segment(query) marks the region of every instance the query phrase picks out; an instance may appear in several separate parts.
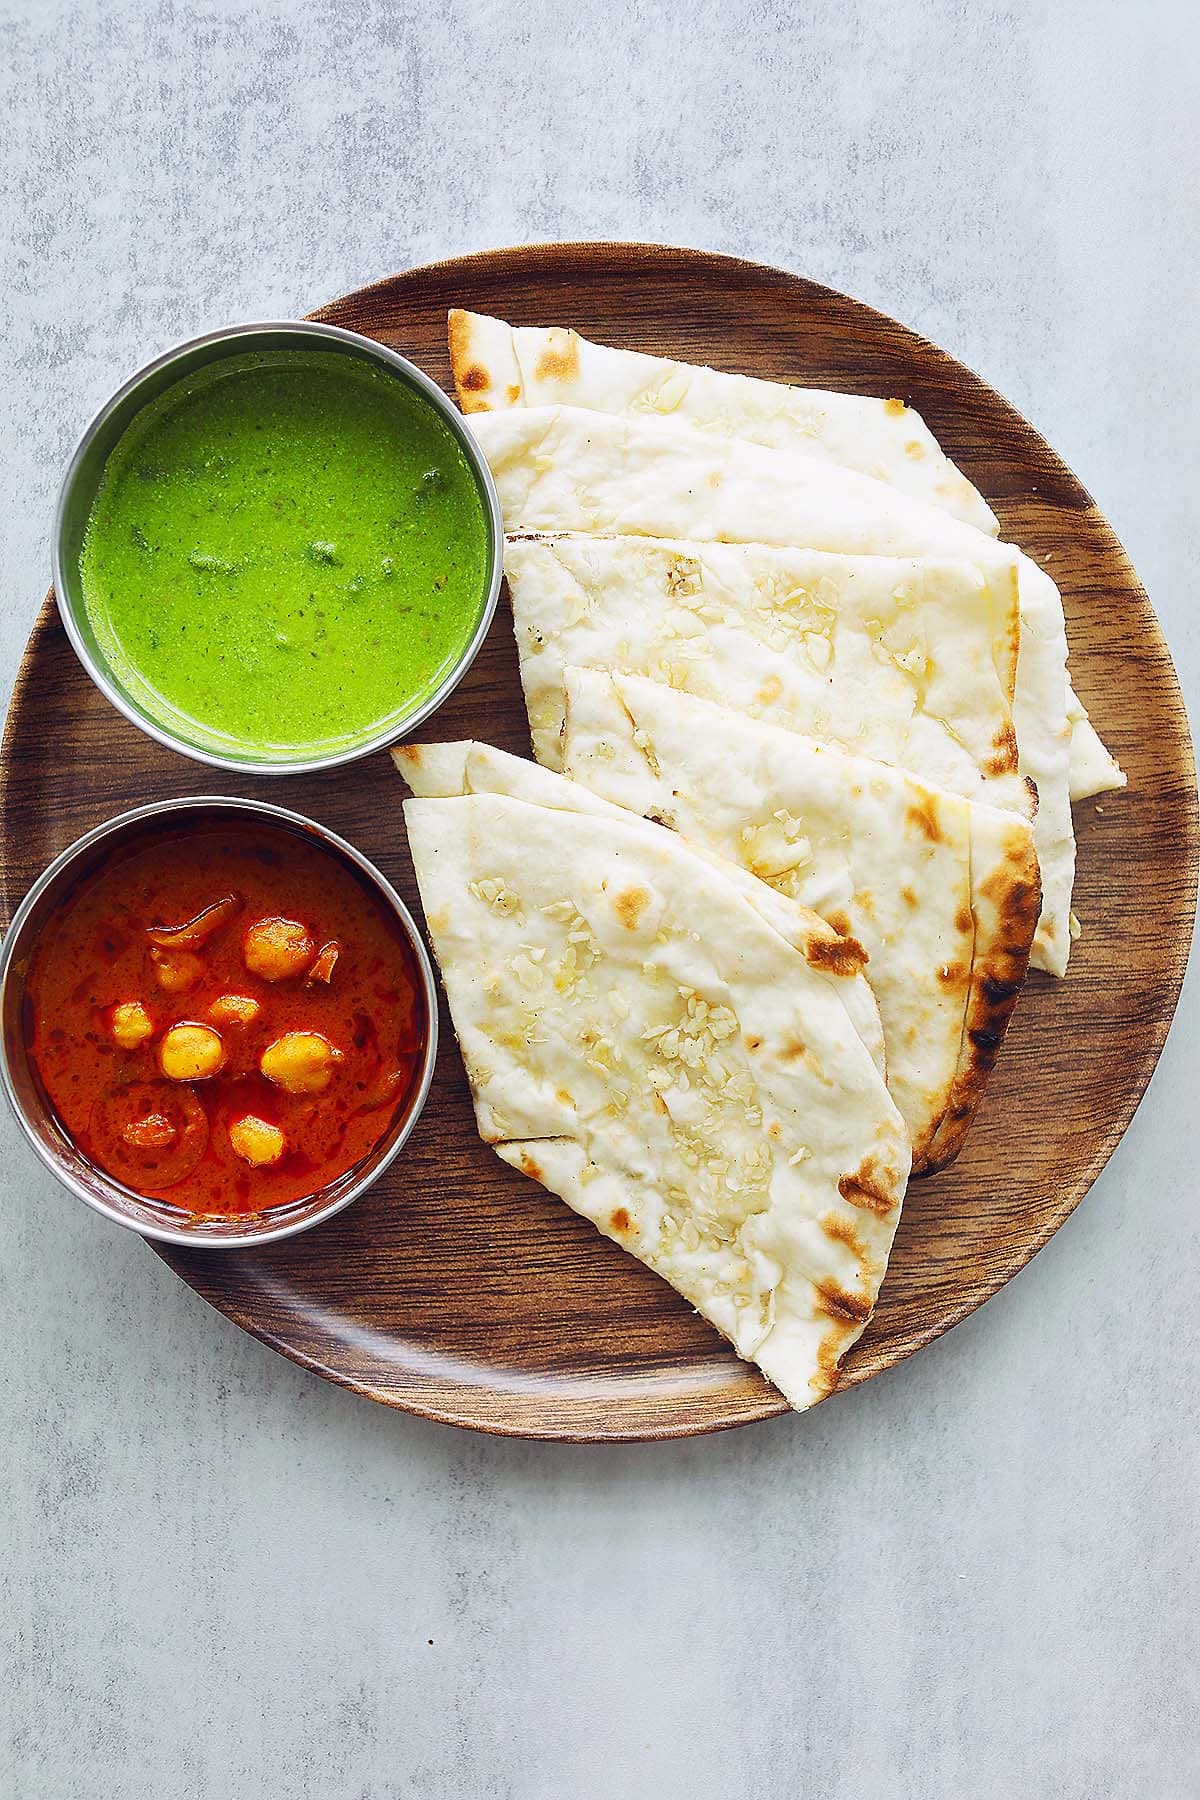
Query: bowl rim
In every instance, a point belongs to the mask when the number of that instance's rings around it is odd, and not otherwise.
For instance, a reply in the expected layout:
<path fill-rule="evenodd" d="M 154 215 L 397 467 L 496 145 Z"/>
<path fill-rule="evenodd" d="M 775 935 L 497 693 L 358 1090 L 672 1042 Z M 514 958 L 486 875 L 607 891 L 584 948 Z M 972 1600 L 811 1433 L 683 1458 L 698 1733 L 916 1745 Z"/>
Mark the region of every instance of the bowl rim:
<path fill-rule="evenodd" d="M 96 411 L 80 435 L 59 486 L 52 525 L 51 554 L 53 589 L 59 616 L 77 657 L 100 692 L 123 717 L 159 744 L 195 762 L 243 775 L 282 776 L 317 773 L 353 762 L 401 740 L 429 718 L 453 692 L 474 662 L 495 618 L 503 576 L 504 532 L 500 505 L 491 470 L 465 420 L 439 385 L 419 366 L 384 343 L 348 329 L 312 319 L 267 319 L 214 329 L 170 346 L 131 374 Z M 63 542 L 69 505 L 89 449 L 112 415 L 152 376 L 190 352 L 225 343 L 236 343 L 283 331 L 361 350 L 411 383 L 448 424 L 467 457 L 479 487 L 491 542 L 484 602 L 473 633 L 462 654 L 435 689 L 410 713 L 394 720 L 360 744 L 326 754 L 288 760 L 258 761 L 189 743 L 157 721 L 141 713 L 118 687 L 105 663 L 87 645 L 66 590 Z"/>
<path fill-rule="evenodd" d="M 437 988 L 429 953 L 408 907 L 390 881 L 360 850 L 320 821 L 275 803 L 233 796 L 203 794 L 145 803 L 103 821 L 60 851 L 34 881 L 14 911 L 0 947 L 0 1085 L 22 1133 L 40 1161 L 68 1191 L 106 1219 L 145 1238 L 197 1250 L 246 1250 L 290 1237 L 324 1222 L 351 1204 L 387 1171 L 407 1142 L 428 1099 L 438 1053 L 439 1037 Z M 304 1218 L 287 1220 L 263 1230 L 224 1237 L 217 1233 L 201 1237 L 188 1228 L 137 1222 L 118 1206 L 93 1193 L 50 1153 L 20 1098 L 11 1067 L 6 1001 L 13 968 L 29 920 L 39 900 L 60 877 L 107 838 L 125 828 L 170 814 L 215 807 L 257 816 L 316 837 L 323 847 L 350 860 L 387 901 L 406 935 L 417 960 L 426 1007 L 427 1029 L 420 1074 L 403 1124 L 378 1164 L 322 1209 Z M 121 1184 L 95 1164 L 91 1165 L 103 1187 L 120 1190 Z"/>

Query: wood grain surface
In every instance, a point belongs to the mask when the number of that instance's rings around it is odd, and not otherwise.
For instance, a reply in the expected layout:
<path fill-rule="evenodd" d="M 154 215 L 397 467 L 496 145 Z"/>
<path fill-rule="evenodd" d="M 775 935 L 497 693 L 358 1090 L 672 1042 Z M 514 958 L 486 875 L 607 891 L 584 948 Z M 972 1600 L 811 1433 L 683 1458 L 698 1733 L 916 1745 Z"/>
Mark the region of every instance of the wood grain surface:
<path fill-rule="evenodd" d="M 843 1389 L 894 1365 L 962 1319 L 1018 1272 L 1071 1212 L 1114 1150 L 1151 1076 L 1174 1011 L 1190 942 L 1196 891 L 1197 823 L 1195 775 L 1181 695 L 1156 619 L 1120 544 L 1086 492 L 1053 451 L 1003 399 L 950 357 L 900 325 L 843 296 L 781 272 L 710 254 L 641 245 L 581 244 L 499 251 L 414 270 L 346 297 L 314 315 L 392 344 L 452 390 L 444 336 L 446 308 L 457 304 L 530 324 L 569 324 L 600 340 L 763 376 L 907 400 L 998 511 L 1006 535 L 1046 565 L 1064 593 L 1076 688 L 1131 779 L 1129 789 L 1076 807 L 1079 865 L 1075 907 L 1084 925 L 1066 982 L 1031 976 L 967 1147 L 953 1169 L 911 1187 L 876 1316 L 846 1362 Z M 314 1371 L 386 1403 L 480 1430 L 575 1440 L 622 1440 L 696 1434 L 784 1412 L 784 1402 L 663 1284 L 536 1185 L 507 1169 L 477 1138 L 461 1063 L 443 1007 L 443 1044 L 429 1104 L 401 1160 L 366 1197 L 319 1229 L 251 1254 L 155 1248 L 186 1282 L 240 1326 Z M 75 660 L 48 597 L 15 685 L 0 764 L 0 849 L 7 917 L 43 864 L 85 829 L 151 796 L 236 792 L 278 800 L 325 821 L 375 860 L 421 917 L 400 816 L 401 785 L 384 754 L 322 777 L 226 778 L 158 747 L 108 707 Z M 474 736 L 529 754 L 510 620 L 503 601 L 487 644 L 463 685 L 419 735 L 425 739 Z"/>

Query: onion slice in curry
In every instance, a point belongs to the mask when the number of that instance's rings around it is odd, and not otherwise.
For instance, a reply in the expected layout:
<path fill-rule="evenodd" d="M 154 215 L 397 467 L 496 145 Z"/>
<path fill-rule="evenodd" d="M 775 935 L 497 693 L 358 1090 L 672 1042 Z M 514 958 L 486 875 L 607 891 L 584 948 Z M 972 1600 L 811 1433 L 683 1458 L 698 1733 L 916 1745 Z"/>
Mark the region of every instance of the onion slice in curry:
<path fill-rule="evenodd" d="M 328 986 L 331 982 L 335 966 L 340 955 L 341 947 L 337 939 L 331 939 L 322 945 L 309 969 L 305 979 L 306 987 L 320 981 Z"/>
<path fill-rule="evenodd" d="M 204 943 L 212 934 L 236 915 L 242 904 L 237 895 L 229 894 L 203 909 L 190 920 L 178 926 L 152 926 L 147 928 L 147 935 L 156 946 L 166 949 L 193 948 Z"/>

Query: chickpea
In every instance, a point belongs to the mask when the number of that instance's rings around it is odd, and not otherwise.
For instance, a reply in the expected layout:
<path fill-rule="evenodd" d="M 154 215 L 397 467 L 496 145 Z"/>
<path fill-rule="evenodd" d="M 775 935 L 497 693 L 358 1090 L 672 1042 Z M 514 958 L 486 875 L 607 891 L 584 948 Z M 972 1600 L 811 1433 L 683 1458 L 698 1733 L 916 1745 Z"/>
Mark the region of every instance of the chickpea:
<path fill-rule="evenodd" d="M 304 972 L 312 959 L 314 947 L 306 927 L 299 922 L 281 917 L 270 917 L 256 921 L 248 927 L 243 938 L 243 959 L 248 971 L 267 981 L 276 982 L 296 977 Z"/>
<path fill-rule="evenodd" d="M 154 1025 L 145 1007 L 139 1002 L 126 1002 L 114 1006 L 110 1016 L 110 1031 L 119 1048 L 129 1051 L 136 1050 L 153 1035 Z"/>
<path fill-rule="evenodd" d="M 204 975 L 204 965 L 200 957 L 193 952 L 185 949 L 164 950 L 154 946 L 150 951 L 151 960 L 154 965 L 157 982 L 166 993 L 176 995 L 188 992 L 197 985 Z"/>
<path fill-rule="evenodd" d="M 123 1141 L 132 1148 L 143 1150 L 165 1149 L 173 1144 L 178 1135 L 176 1128 L 166 1116 L 159 1112 L 151 1112 L 140 1118 L 127 1123 L 121 1133 Z"/>
<path fill-rule="evenodd" d="M 325 1037 L 316 1032 L 290 1032 L 275 1040 L 263 1051 L 259 1067 L 265 1077 L 292 1094 L 319 1094 L 329 1086 L 342 1055 Z"/>
<path fill-rule="evenodd" d="M 207 1016 L 217 1026 L 251 1025 L 260 1017 L 262 1009 L 259 1003 L 251 997 L 232 993 L 219 996 L 208 1008 Z"/>
<path fill-rule="evenodd" d="M 171 1027 L 164 1036 L 159 1047 L 159 1063 L 163 1074 L 169 1079 L 187 1082 L 209 1078 L 218 1073 L 225 1060 L 223 1043 L 217 1031 L 203 1024 L 181 1023 Z"/>
<path fill-rule="evenodd" d="M 229 1128 L 229 1138 L 235 1153 L 253 1167 L 271 1166 L 281 1160 L 286 1148 L 286 1141 L 283 1133 L 276 1125 L 269 1123 L 254 1115 L 248 1115 L 233 1122 Z"/>

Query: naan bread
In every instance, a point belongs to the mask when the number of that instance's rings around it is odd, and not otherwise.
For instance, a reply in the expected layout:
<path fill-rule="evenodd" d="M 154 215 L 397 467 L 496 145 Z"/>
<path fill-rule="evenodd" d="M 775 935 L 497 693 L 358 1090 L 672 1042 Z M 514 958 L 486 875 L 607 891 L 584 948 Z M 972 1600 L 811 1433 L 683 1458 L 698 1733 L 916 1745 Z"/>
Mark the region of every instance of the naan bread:
<path fill-rule="evenodd" d="M 1038 870 L 1030 826 L 1023 818 L 963 799 L 886 765 L 824 745 L 639 677 L 578 669 L 566 671 L 565 773 L 607 799 L 677 830 L 685 839 L 726 857 L 863 944 L 883 1023 L 888 1085 L 913 1139 L 913 1174 L 930 1173 L 957 1155 L 973 1117 L 1025 975 L 1038 909 Z"/>
<path fill-rule="evenodd" d="M 1021 628 L 1014 712 L 1020 767 L 1037 785 L 1040 803 L 1035 830 L 1042 880 L 1042 906 L 1033 961 L 1056 974 L 1065 974 L 1070 946 L 1069 918 L 1076 852 L 1070 812 L 1065 628 L 1058 589 L 1030 560 L 932 505 L 850 470 L 662 420 L 633 419 L 563 407 L 474 414 L 470 422 L 494 473 L 508 533 L 576 532 L 808 547 L 857 555 L 950 556 L 972 561 L 999 579 L 1017 569 Z"/>
<path fill-rule="evenodd" d="M 464 413 L 564 404 L 612 414 L 662 416 L 856 470 L 929 501 L 991 534 L 999 524 L 981 495 L 944 454 L 921 417 L 899 400 L 877 399 L 784 384 L 592 343 L 569 329 L 514 328 L 501 320 L 456 309 L 449 312 L 449 347 L 459 401 Z"/>
<path fill-rule="evenodd" d="M 519 757 L 474 740 L 436 745 L 402 746 L 393 753 L 393 760 L 416 798 L 449 798 L 465 793 L 498 793 L 552 810 L 579 812 L 630 825 L 637 817 L 599 795 Z M 777 893 L 738 865 L 692 843 L 690 853 L 715 865 L 721 875 L 790 945 L 836 980 L 840 999 L 881 1075 L 887 1077 L 881 1018 L 871 985 L 860 973 L 866 959 L 865 950 L 853 940 L 844 940 L 813 911 Z"/>
<path fill-rule="evenodd" d="M 838 1362 L 870 1317 L 893 1239 L 909 1165 L 908 1133 L 839 996 L 862 976 L 838 977 L 812 960 L 812 948 L 841 938 L 816 925 L 807 955 L 779 934 L 713 862 L 694 856 L 676 836 L 587 797 L 578 811 L 576 786 L 540 770 L 540 789 L 562 789 L 553 807 L 494 790 L 511 760 L 460 745 L 446 754 L 411 748 L 396 759 L 409 780 L 444 787 L 457 767 L 464 794 L 407 801 L 405 815 L 420 890 L 484 1137 L 503 1159 L 542 1183 L 675 1287 L 801 1410 L 824 1397 L 836 1383 Z"/>
<path fill-rule="evenodd" d="M 1031 792 L 1019 773 L 1011 708 L 1018 630 L 1015 575 L 953 560 L 841 556 L 807 549 L 570 536 L 510 540 L 506 546 L 506 571 L 535 754 L 548 768 L 561 768 L 565 670 L 568 665 L 627 670 L 915 773 L 957 793 L 1031 815 Z"/>
<path fill-rule="evenodd" d="M 990 535 L 998 535 L 999 523 L 979 493 L 946 457 L 920 417 L 898 402 L 804 389 L 593 344 L 567 329 L 514 328 L 499 320 L 455 309 L 449 316 L 449 346 L 463 413 L 565 404 L 611 414 L 662 417 L 822 460 L 859 472 L 929 501 Z M 1125 784 L 1123 775 L 1088 723 L 1068 680 L 1067 712 L 1071 722 L 1071 799 L 1079 799 Z"/>
<path fill-rule="evenodd" d="M 1069 771 L 1070 799 L 1074 802 L 1126 787 L 1127 776 L 1107 749 L 1092 725 L 1086 710 L 1072 688 L 1068 687 L 1067 707 L 1071 728 Z"/>

